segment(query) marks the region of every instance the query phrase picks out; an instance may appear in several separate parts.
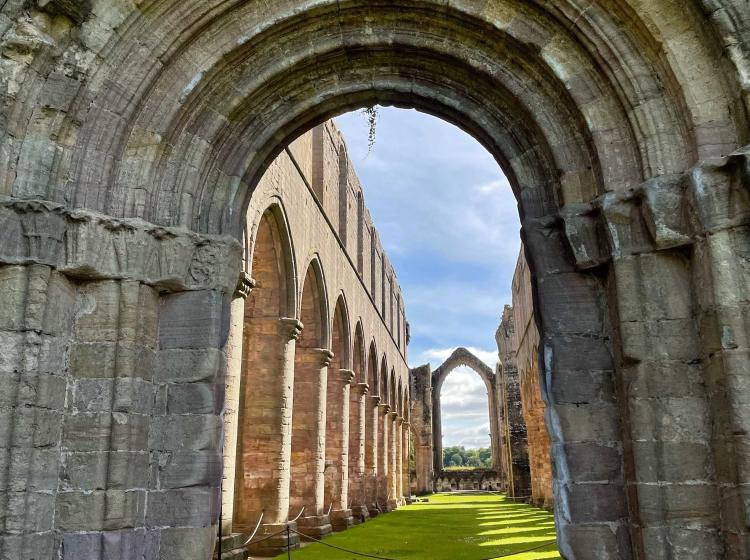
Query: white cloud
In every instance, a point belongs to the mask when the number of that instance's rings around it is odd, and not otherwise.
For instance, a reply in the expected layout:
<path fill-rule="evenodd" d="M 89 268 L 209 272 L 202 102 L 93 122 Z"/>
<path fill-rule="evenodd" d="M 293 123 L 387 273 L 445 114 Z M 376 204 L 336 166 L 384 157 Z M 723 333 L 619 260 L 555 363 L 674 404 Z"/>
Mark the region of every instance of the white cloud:
<path fill-rule="evenodd" d="M 409 348 L 409 361 L 413 366 L 429 362 L 435 369 L 459 346 L 468 347 L 493 370 L 497 359 L 494 336 L 504 304 L 510 303 L 510 287 L 520 245 L 517 204 L 507 179 L 492 156 L 475 140 L 454 126 L 420 113 L 381 107 L 378 119 L 375 145 L 368 155 L 368 123 L 362 113 L 351 113 L 335 119 L 347 140 L 349 154 L 364 187 L 365 200 L 402 287 L 412 338 Z M 443 415 L 445 444 L 453 442 L 471 447 L 488 445 L 486 389 L 480 377 L 469 370 L 463 371 L 459 368 L 448 377 L 443 386 Z"/>

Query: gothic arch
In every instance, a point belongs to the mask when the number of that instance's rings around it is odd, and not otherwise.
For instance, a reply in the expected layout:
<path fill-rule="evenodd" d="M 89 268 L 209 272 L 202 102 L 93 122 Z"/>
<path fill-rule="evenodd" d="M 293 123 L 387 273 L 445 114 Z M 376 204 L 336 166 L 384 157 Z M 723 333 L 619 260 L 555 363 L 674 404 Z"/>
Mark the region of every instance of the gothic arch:
<path fill-rule="evenodd" d="M 484 382 L 487 390 L 488 408 L 488 417 L 490 425 L 490 441 L 492 453 L 492 468 L 497 471 L 500 467 L 500 433 L 498 420 L 496 375 L 484 362 L 466 348 L 458 347 L 432 374 L 432 380 L 433 458 L 433 467 L 436 473 L 443 470 L 442 424 L 441 409 L 441 391 L 442 385 L 447 376 L 457 367 L 466 366 L 476 372 Z"/>
<path fill-rule="evenodd" d="M 74 279 L 129 278 L 171 294 L 232 293 L 241 264 L 240 245 L 247 206 L 263 170 L 282 147 L 301 132 L 340 112 L 380 103 L 416 108 L 457 124 L 483 143 L 505 170 L 519 202 L 542 339 L 543 386 L 554 444 L 559 542 L 565 557 L 585 557 L 591 549 L 614 558 L 644 557 L 647 546 L 663 557 L 694 548 L 705 557 L 747 558 L 748 458 L 736 451 L 750 441 L 750 424 L 742 407 L 748 390 L 741 385 L 748 336 L 738 315 L 747 303 L 744 259 L 747 168 L 750 46 L 744 4 L 735 0 L 598 0 L 581 9 L 580 1 L 343 0 L 247 2 L 237 0 L 155 0 L 126 5 L 105 17 L 85 2 L 45 2 L 42 8 L 68 22 L 60 30 L 24 14 L 30 3 L 4 2 L 9 48 L 23 48 L 23 60 L 7 59 L 13 86 L 4 94 L 0 176 L 4 225 L 3 262 L 52 265 Z M 670 445 L 709 466 L 694 479 L 668 469 Z M 661 387 L 642 380 L 655 370 L 669 387 L 679 386 L 687 370 L 703 381 L 664 400 Z M 687 417 L 694 425 L 669 436 L 656 419 Z M 116 244 L 128 258 L 115 261 L 101 256 Z M 215 473 L 199 490 L 216 493 L 221 477 Z M 682 509 L 670 493 L 689 484 Z M 212 525 L 209 511 L 194 522 L 197 529 Z M 208 316 L 222 316 L 222 303 L 213 302 Z M 645 479 L 637 465 L 658 465 Z M 716 344 L 731 329 L 731 348 Z M 727 393 L 705 389 L 717 379 Z M 213 411 L 224 410 L 222 396 L 216 396 Z M 87 244 L 98 237 L 113 243 Z"/>

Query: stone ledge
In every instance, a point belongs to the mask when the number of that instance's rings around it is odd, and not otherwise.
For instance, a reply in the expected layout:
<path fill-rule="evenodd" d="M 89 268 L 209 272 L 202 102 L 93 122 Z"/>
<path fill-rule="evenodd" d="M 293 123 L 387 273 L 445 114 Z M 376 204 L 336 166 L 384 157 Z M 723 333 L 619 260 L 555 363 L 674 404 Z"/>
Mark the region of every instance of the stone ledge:
<path fill-rule="evenodd" d="M 237 240 L 228 236 L 212 236 L 200 235 L 184 229 L 159 227 L 139 219 L 118 219 L 85 210 L 72 210 L 56 203 L 40 200 L 21 200 L 0 196 L 0 229 L 3 233 L 4 241 L 0 247 L 0 263 L 13 264 L 42 264 L 50 266 L 70 277 L 84 279 L 128 279 L 137 280 L 167 292 L 190 290 L 216 289 L 229 293 L 235 289 L 241 257 L 241 246 Z"/>

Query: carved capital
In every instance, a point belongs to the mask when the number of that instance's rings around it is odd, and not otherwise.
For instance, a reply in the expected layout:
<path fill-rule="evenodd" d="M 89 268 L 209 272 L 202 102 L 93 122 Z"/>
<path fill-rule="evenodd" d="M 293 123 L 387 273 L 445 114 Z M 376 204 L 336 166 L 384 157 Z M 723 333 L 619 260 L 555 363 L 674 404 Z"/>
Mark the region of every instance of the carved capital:
<path fill-rule="evenodd" d="M 395 421 L 395 420 L 398 416 L 398 413 L 394 411 L 391 411 L 387 413 L 387 414 L 391 419 Z"/>
<path fill-rule="evenodd" d="M 396 419 L 395 417 L 395 422 L 400 426 L 402 426 L 404 422 L 404 418 L 402 417 L 397 415 Z"/>
<path fill-rule="evenodd" d="M 295 318 L 280 318 L 279 321 L 282 333 L 290 340 L 297 340 L 301 334 L 303 329 L 303 325 L 300 321 Z"/>
<path fill-rule="evenodd" d="M 363 396 L 368 394 L 369 390 L 369 385 L 366 383 L 356 383 L 352 385 L 351 390 L 354 394 Z"/>
<path fill-rule="evenodd" d="M 355 377 L 355 372 L 349 369 L 339 369 L 340 378 L 345 385 L 351 384 Z"/>
<path fill-rule="evenodd" d="M 326 367 L 330 366 L 334 356 L 333 352 L 327 349 L 317 349 L 320 354 L 320 363 L 321 367 Z"/>
<path fill-rule="evenodd" d="M 390 409 L 390 405 L 386 403 L 380 403 L 379 402 L 378 407 L 383 415 L 387 415 Z"/>
<path fill-rule="evenodd" d="M 377 407 L 379 407 L 379 404 L 381 400 L 381 398 L 379 395 L 373 394 L 375 395 L 370 395 L 370 399 L 372 399 L 373 405 Z"/>
<path fill-rule="evenodd" d="M 234 297 L 239 298 L 246 299 L 249 295 L 251 291 L 256 285 L 256 281 L 251 278 L 246 272 L 242 271 L 239 276 L 236 288 L 235 287 Z"/>

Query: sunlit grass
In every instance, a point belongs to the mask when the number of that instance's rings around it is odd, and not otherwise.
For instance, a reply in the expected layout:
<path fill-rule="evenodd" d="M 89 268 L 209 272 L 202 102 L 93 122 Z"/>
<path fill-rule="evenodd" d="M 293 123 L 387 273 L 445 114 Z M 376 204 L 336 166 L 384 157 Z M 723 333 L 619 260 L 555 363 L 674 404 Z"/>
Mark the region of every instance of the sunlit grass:
<path fill-rule="evenodd" d="M 547 512 L 524 504 L 514 503 L 499 495 L 477 494 L 436 494 L 429 497 L 429 502 L 406 506 L 346 531 L 326 538 L 324 542 L 370 554 L 399 560 L 418 559 L 441 560 L 475 560 L 495 558 L 504 555 L 511 560 L 544 560 L 561 558 L 554 543 L 555 533 L 553 515 Z M 292 553 L 292 558 L 303 560 L 354 560 L 362 557 L 326 547 L 321 544 L 312 544 Z M 522 552 L 538 545 L 544 545 L 532 551 Z M 287 558 L 285 553 L 277 559 Z"/>

